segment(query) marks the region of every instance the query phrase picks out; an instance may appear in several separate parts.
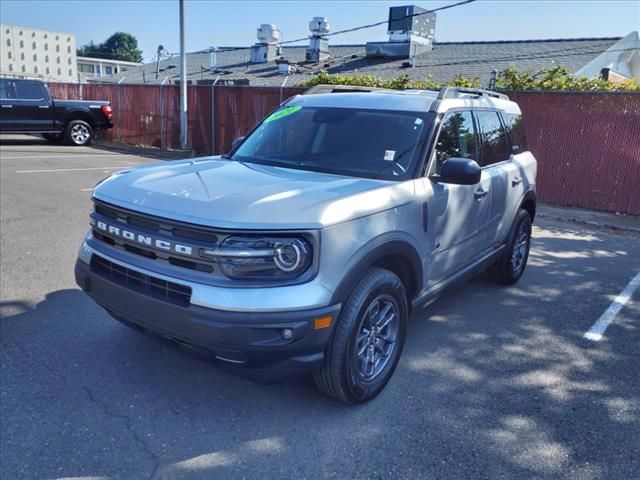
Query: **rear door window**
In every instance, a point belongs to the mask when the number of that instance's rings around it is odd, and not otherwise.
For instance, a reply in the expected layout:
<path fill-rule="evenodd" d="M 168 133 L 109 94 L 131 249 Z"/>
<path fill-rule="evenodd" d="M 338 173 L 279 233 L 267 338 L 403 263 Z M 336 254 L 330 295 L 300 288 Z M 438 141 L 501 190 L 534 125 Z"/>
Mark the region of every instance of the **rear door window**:
<path fill-rule="evenodd" d="M 529 150 L 524 126 L 522 116 L 518 114 L 503 114 L 503 116 L 512 151 L 512 153 L 516 154 L 527 151 Z"/>
<path fill-rule="evenodd" d="M 44 99 L 44 95 L 40 84 L 34 82 L 20 81 L 15 81 L 14 84 L 15 85 L 16 97 L 17 99 L 26 100 L 40 100 Z"/>
<path fill-rule="evenodd" d="M 494 111 L 476 111 L 475 113 L 478 123 L 479 135 L 481 142 L 480 166 L 484 167 L 508 160 L 509 156 L 507 149 L 507 137 L 498 113 Z"/>
<path fill-rule="evenodd" d="M 436 143 L 435 154 L 435 163 L 431 173 L 439 173 L 443 163 L 448 159 L 454 157 L 477 160 L 476 135 L 472 115 L 470 111 L 449 112 L 444 118 L 442 122 L 442 126 Z"/>

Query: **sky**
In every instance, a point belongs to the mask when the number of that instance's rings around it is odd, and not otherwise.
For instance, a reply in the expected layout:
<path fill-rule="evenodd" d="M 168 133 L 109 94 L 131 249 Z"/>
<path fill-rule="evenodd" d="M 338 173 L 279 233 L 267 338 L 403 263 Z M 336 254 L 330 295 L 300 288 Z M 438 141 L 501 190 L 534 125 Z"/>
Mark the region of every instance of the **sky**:
<path fill-rule="evenodd" d="M 437 13 L 436 41 L 472 41 L 623 36 L 632 31 L 640 29 L 640 0 L 478 0 L 474 3 Z M 247 46 L 256 42 L 256 29 L 262 23 L 273 23 L 282 31 L 284 41 L 309 36 L 308 23 L 313 16 L 326 16 L 329 20 L 333 31 L 386 20 L 389 6 L 414 4 L 429 9 L 452 3 L 457 0 L 360 1 L 243 1 L 185 0 L 186 51 L 195 51 L 214 46 Z M 91 41 L 102 42 L 115 31 L 125 31 L 137 37 L 145 61 L 151 61 L 160 43 L 171 53 L 179 53 L 178 0 L 0 0 L 0 22 L 10 24 L 75 34 L 78 47 Z M 386 40 L 386 25 L 330 38 L 330 44 L 346 44 Z"/>

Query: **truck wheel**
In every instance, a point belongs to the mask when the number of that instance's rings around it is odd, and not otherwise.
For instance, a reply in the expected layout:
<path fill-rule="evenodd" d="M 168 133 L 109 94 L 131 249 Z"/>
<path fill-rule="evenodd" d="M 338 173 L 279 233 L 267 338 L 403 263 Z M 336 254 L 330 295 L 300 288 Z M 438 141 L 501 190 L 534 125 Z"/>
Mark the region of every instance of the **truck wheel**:
<path fill-rule="evenodd" d="M 530 249 L 530 242 L 532 225 L 530 216 L 526 210 L 521 209 L 516 216 L 506 243 L 506 248 L 495 263 L 487 269 L 488 276 L 495 282 L 505 284 L 515 284 L 521 277 L 525 269 L 527 262 Z"/>
<path fill-rule="evenodd" d="M 42 134 L 43 138 L 52 143 L 57 143 L 61 142 L 64 138 L 62 134 L 58 133 L 54 133 L 52 134 Z"/>
<path fill-rule="evenodd" d="M 93 129 L 87 122 L 80 120 L 74 120 L 68 124 L 65 130 L 65 138 L 68 143 L 78 146 L 88 145 L 91 141 L 93 137 Z"/>
<path fill-rule="evenodd" d="M 371 268 L 356 286 L 343 306 L 332 336 L 326 348 L 323 366 L 312 376 L 319 389 L 329 396 L 346 403 L 363 403 L 373 398 L 381 392 L 391 377 L 398 363 L 404 344 L 408 312 L 407 298 L 403 284 L 395 274 L 382 268 Z"/>

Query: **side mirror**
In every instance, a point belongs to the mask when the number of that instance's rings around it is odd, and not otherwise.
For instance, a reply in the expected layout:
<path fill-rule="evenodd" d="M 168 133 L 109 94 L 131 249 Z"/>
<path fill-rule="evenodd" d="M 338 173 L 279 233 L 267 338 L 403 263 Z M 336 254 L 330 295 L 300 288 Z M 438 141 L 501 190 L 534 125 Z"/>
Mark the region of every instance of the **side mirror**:
<path fill-rule="evenodd" d="M 480 182 L 481 174 L 481 168 L 475 160 L 464 158 L 452 157 L 445 161 L 442 166 L 439 175 L 433 175 L 429 178 L 435 182 L 442 183 L 465 185 L 474 185 Z"/>
<path fill-rule="evenodd" d="M 231 151 L 233 151 L 244 141 L 245 137 L 246 136 L 240 136 L 242 137 L 237 137 L 237 138 L 233 140 L 232 145 Z"/>

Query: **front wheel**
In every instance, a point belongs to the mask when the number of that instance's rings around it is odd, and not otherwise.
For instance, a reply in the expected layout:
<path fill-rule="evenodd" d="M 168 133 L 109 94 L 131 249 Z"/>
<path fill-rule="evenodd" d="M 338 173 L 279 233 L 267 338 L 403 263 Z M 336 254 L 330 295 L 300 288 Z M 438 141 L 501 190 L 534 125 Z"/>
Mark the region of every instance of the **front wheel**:
<path fill-rule="evenodd" d="M 404 345 L 408 311 L 407 299 L 403 284 L 395 274 L 387 270 L 379 268 L 371 268 L 356 286 L 345 303 L 339 316 L 331 339 L 326 348 L 324 363 L 321 369 L 314 373 L 314 380 L 319 389 L 329 396 L 346 403 L 364 403 L 379 394 L 389 381 L 396 367 Z"/>
<path fill-rule="evenodd" d="M 93 129 L 87 122 L 80 120 L 74 120 L 68 124 L 65 130 L 65 138 L 68 143 L 77 146 L 89 145 L 93 138 Z"/>
<path fill-rule="evenodd" d="M 527 262 L 530 249 L 530 242 L 532 226 L 531 219 L 527 211 L 521 208 L 516 216 L 510 232 L 503 252 L 495 263 L 486 270 L 490 278 L 497 283 L 508 284 L 515 284 L 521 277 L 525 269 Z"/>

